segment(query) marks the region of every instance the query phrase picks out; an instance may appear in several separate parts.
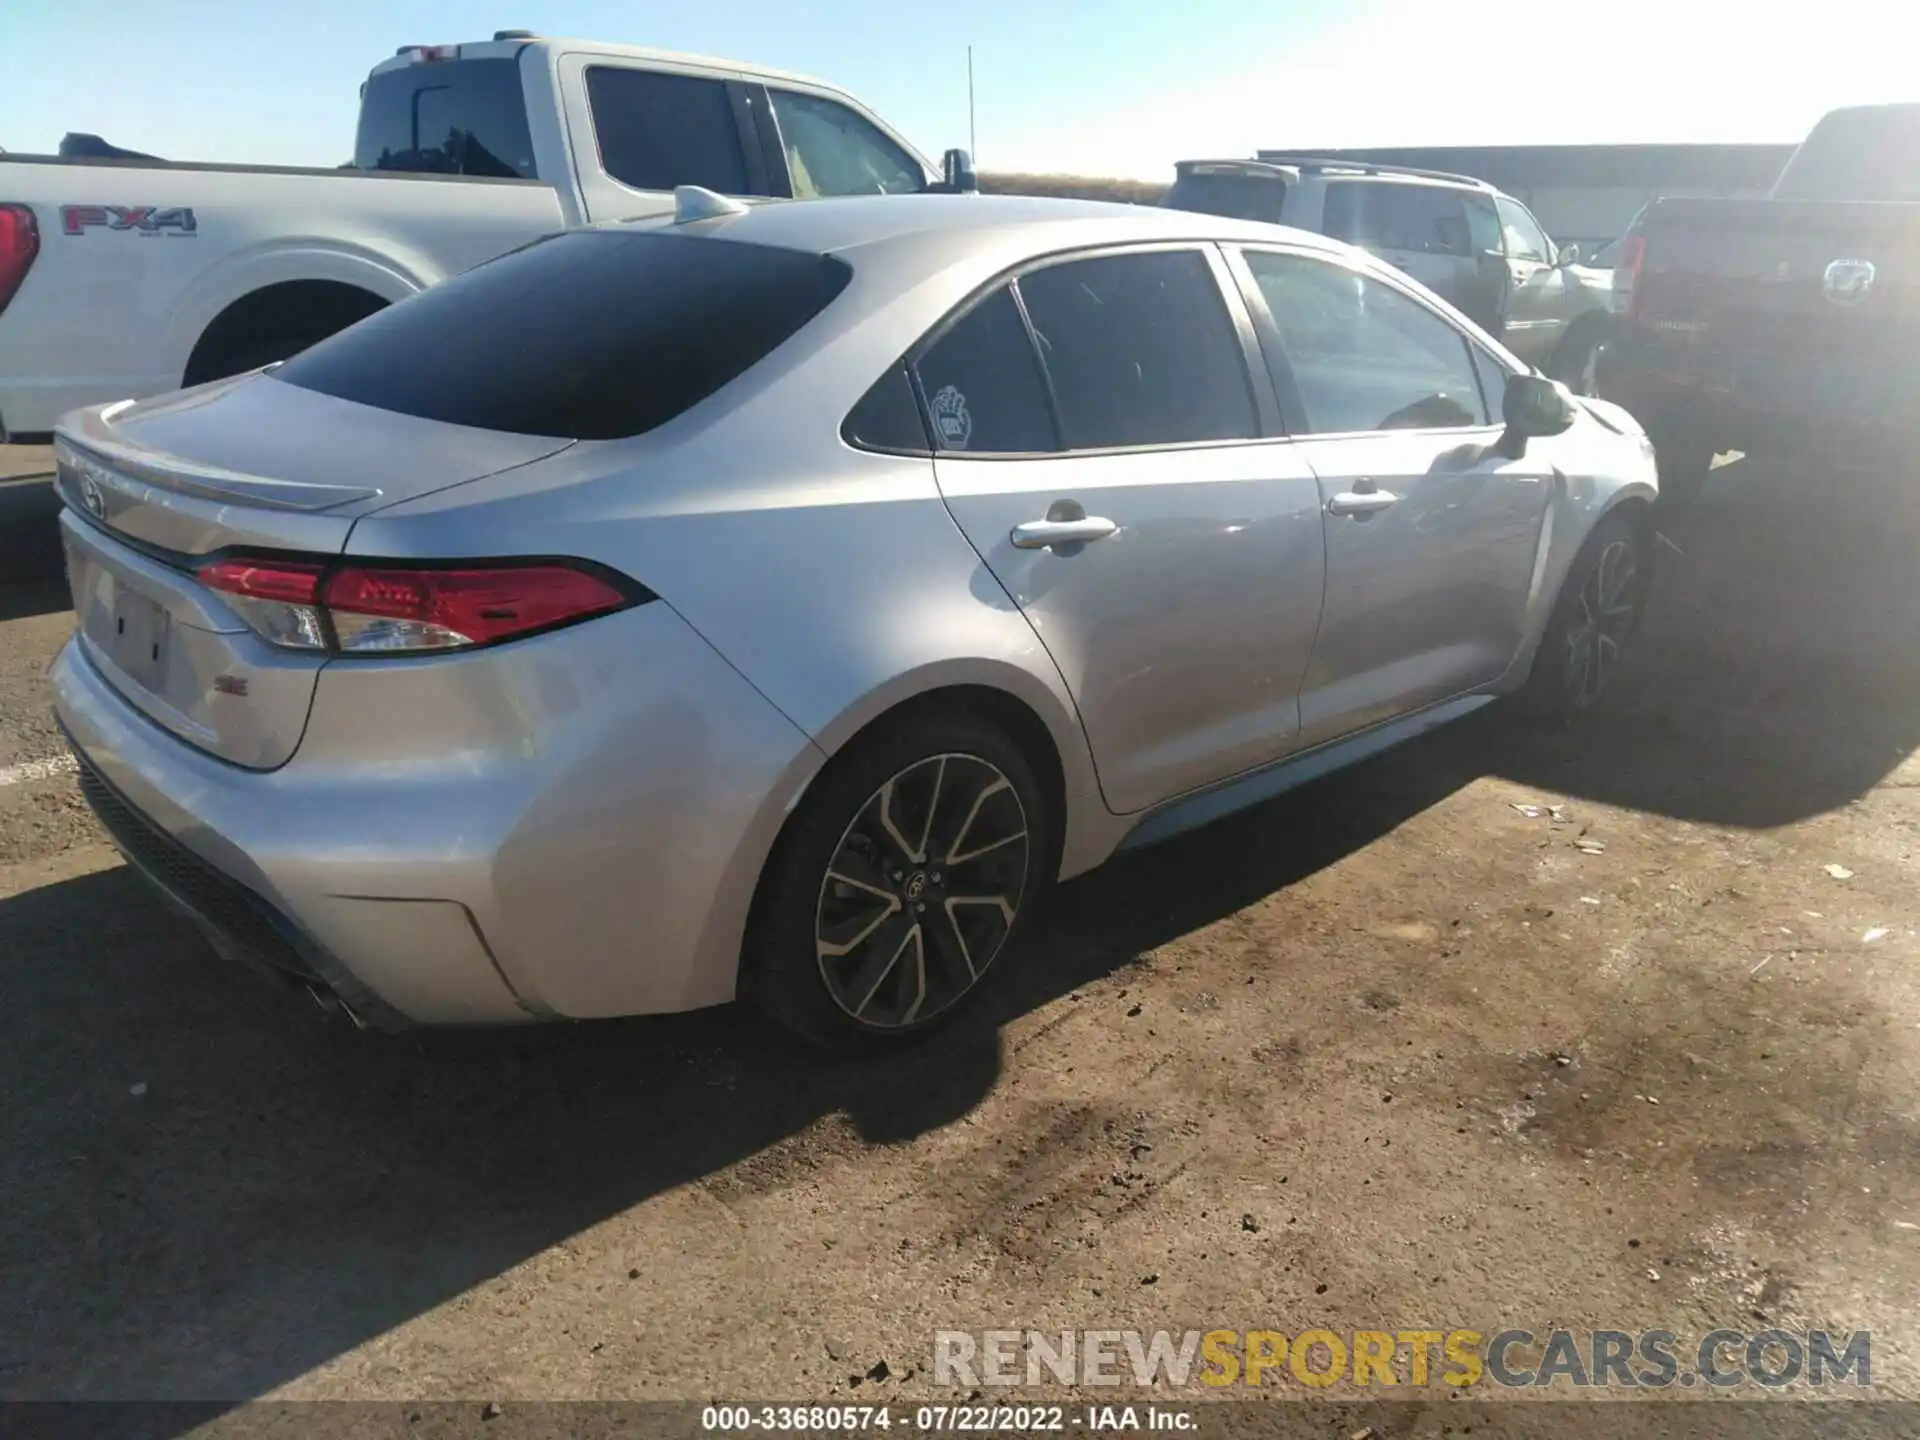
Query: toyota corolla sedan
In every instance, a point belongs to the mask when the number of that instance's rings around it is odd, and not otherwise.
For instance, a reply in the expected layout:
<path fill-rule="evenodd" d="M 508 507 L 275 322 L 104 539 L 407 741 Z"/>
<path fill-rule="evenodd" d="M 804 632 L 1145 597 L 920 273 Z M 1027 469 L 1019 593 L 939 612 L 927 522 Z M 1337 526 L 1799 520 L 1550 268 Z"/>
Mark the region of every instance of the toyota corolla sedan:
<path fill-rule="evenodd" d="M 57 437 L 61 519 L 78 624 L 52 675 L 87 796 L 128 858 L 233 958 L 253 962 L 367 1024 L 490 1023 L 680 1011 L 746 996 L 811 1040 L 848 1048 L 909 1037 L 955 1013 L 1005 957 L 1051 884 L 1518 691 L 1535 711 L 1588 712 L 1603 693 L 1644 599 L 1655 461 L 1642 430 L 1617 406 L 1571 398 L 1427 292 L 1361 253 L 1303 232 L 1177 211 L 989 196 L 884 197 L 743 206 L 687 191 L 677 222 L 576 231 L 530 245 L 392 307 L 277 367 L 156 399 L 76 412 Z"/>

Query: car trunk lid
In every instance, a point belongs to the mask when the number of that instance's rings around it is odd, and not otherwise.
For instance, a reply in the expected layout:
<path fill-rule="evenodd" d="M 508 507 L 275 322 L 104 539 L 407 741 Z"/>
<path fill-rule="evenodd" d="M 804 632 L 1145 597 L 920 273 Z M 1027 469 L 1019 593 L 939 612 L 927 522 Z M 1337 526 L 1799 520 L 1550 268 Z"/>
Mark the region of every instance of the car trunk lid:
<path fill-rule="evenodd" d="M 276 647 L 252 630 L 227 600 L 195 579 L 195 569 L 217 554 L 273 552 L 324 558 L 340 554 L 356 519 L 367 511 L 538 460 L 567 447 L 568 440 L 475 430 L 373 409 L 254 375 L 141 404 L 98 407 L 63 422 L 57 441 L 57 486 L 65 507 L 62 531 L 82 653 L 131 704 L 190 744 L 236 764 L 264 770 L 285 763 L 300 742 L 324 652 Z"/>

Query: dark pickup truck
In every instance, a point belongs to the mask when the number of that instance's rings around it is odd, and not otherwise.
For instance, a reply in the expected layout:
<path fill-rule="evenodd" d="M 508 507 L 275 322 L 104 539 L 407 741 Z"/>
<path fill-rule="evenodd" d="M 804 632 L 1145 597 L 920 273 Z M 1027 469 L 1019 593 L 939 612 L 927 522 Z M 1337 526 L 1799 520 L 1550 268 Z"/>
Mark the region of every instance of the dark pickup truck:
<path fill-rule="evenodd" d="M 1768 197 L 1757 199 L 1661 199 L 1648 206 L 1620 242 L 1614 275 L 1619 330 L 1598 367 L 1601 393 L 1631 410 L 1656 440 L 1664 493 L 1683 500 L 1703 479 L 1716 452 L 1873 446 L 1920 438 L 1920 103 L 1846 108 L 1825 115 L 1790 159 Z"/>

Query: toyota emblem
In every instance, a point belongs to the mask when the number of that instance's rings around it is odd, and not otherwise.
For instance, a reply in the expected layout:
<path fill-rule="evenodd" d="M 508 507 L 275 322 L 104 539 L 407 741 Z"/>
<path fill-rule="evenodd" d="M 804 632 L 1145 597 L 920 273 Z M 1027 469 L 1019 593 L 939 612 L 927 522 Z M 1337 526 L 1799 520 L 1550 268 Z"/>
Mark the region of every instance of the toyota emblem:
<path fill-rule="evenodd" d="M 1870 261 L 1859 259 L 1836 259 L 1826 267 L 1823 279 L 1824 292 L 1829 300 L 1838 305 L 1849 306 L 1861 302 L 1872 288 L 1876 277 L 1876 266 Z"/>
<path fill-rule="evenodd" d="M 92 474 L 83 471 L 80 480 L 81 500 L 86 510 L 97 519 L 104 519 L 106 514 L 105 497 L 99 484 Z"/>

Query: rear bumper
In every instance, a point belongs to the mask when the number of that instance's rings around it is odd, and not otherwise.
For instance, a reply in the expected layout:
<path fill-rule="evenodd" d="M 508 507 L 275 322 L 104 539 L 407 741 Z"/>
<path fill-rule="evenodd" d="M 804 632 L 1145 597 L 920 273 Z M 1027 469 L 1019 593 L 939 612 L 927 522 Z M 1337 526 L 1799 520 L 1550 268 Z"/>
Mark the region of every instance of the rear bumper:
<path fill-rule="evenodd" d="M 148 818 L 113 787 L 90 761 L 80 756 L 79 779 L 83 796 L 126 860 L 169 902 L 201 928 L 217 953 L 274 980 L 306 991 L 327 1009 L 337 1005 L 359 1023 L 390 1030 L 407 1028 L 411 1021 L 383 1001 L 286 918 L 244 886 L 221 873 Z"/>
<path fill-rule="evenodd" d="M 326 667 L 299 752 L 278 771 L 247 771 L 194 750 L 133 709 L 72 642 L 51 671 L 58 716 L 81 760 L 88 797 L 128 858 L 228 952 L 339 999 L 369 1024 L 491 1024 L 684 1010 L 731 999 L 751 892 L 788 806 L 824 757 L 663 603 L 472 655 Z"/>

